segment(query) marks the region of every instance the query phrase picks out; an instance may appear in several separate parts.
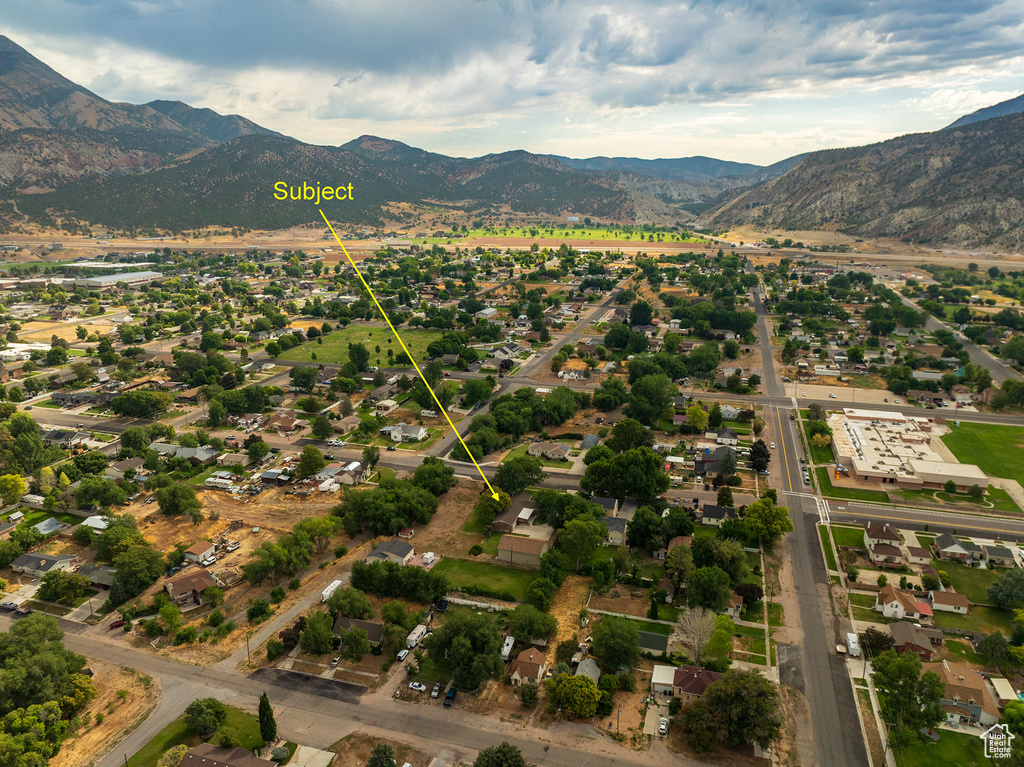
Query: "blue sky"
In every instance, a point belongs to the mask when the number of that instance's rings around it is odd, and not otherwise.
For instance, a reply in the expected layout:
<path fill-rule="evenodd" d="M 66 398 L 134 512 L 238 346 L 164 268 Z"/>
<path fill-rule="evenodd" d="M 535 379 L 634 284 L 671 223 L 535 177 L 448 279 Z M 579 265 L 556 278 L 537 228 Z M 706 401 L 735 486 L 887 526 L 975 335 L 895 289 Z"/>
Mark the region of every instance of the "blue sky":
<path fill-rule="evenodd" d="M 367 132 L 447 154 L 470 156 L 516 148 L 581 157 L 597 155 L 655 157 L 703 155 L 764 165 L 811 150 L 871 143 L 907 133 L 939 129 L 960 115 L 1024 92 L 1024 31 L 1019 2 L 988 0 L 737 0 L 679 3 L 638 0 L 602 4 L 572 0 L 274 0 L 4 0 L 0 30 L 66 76 L 109 99 L 136 102 L 171 98 L 224 113 L 238 112 L 270 128 L 312 143 L 340 144 Z"/>

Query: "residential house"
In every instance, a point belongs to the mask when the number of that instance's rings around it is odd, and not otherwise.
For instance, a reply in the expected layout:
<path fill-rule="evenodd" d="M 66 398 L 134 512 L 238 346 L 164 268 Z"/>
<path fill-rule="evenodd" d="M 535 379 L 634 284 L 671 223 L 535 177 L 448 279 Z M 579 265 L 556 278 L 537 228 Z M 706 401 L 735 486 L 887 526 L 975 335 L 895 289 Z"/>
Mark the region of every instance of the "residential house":
<path fill-rule="evenodd" d="M 1000 714 L 997 703 L 983 676 L 972 666 L 966 664 L 947 661 L 922 664 L 921 673 L 935 672 L 946 686 L 940 704 L 949 725 L 969 724 L 979 724 L 984 727 L 992 725 L 998 721 Z"/>
<path fill-rule="evenodd" d="M 276 414 L 269 419 L 265 428 L 283 434 L 288 434 L 294 430 L 302 428 L 304 424 L 293 417 L 280 414 Z"/>
<path fill-rule="evenodd" d="M 339 614 L 334 624 L 332 631 L 335 638 L 340 638 L 341 632 L 348 632 L 357 629 L 365 631 L 369 642 L 372 647 L 378 647 L 382 641 L 383 623 L 373 621 L 361 620 L 349 618 Z"/>
<path fill-rule="evenodd" d="M 539 569 L 539 559 L 548 549 L 550 544 L 548 540 L 511 535 L 503 535 L 499 542 L 497 557 L 504 564 L 532 569 Z"/>
<path fill-rule="evenodd" d="M 377 561 L 388 561 L 395 562 L 401 565 L 407 565 L 412 558 L 415 552 L 414 547 L 404 541 L 391 539 L 380 543 L 366 556 L 366 562 L 371 563 Z"/>
<path fill-rule="evenodd" d="M 929 592 L 929 599 L 933 609 L 945 612 L 952 612 L 966 615 L 969 610 L 969 600 L 964 594 L 949 591 L 933 590 Z"/>
<path fill-rule="evenodd" d="M 697 476 L 703 476 L 709 473 L 714 473 L 718 471 L 722 461 L 728 452 L 732 452 L 735 459 L 736 450 L 732 447 L 727 445 L 719 445 L 713 449 L 709 447 L 694 457 L 694 471 Z"/>
<path fill-rule="evenodd" d="M 69 555 L 54 555 L 35 553 L 28 553 L 18 556 L 11 564 L 11 570 L 37 578 L 41 578 L 49 572 L 61 570 L 71 573 L 78 562 L 77 557 Z"/>
<path fill-rule="evenodd" d="M 885 585 L 877 595 L 874 609 L 888 618 L 915 620 L 919 622 L 932 622 L 933 609 L 926 603 L 918 601 L 911 592 L 898 589 L 890 585 Z"/>
<path fill-rule="evenodd" d="M 733 592 L 726 607 L 720 613 L 726 615 L 735 620 L 740 619 L 743 611 L 743 598 Z"/>
<path fill-rule="evenodd" d="M 389 399 L 385 399 L 375 403 L 375 415 L 378 417 L 384 417 L 388 415 L 392 412 L 398 409 L 399 405 L 395 400 Z"/>
<path fill-rule="evenodd" d="M 510 678 L 513 686 L 518 687 L 524 684 L 538 684 L 542 681 L 547 670 L 547 663 L 545 654 L 536 648 L 529 648 L 522 651 L 516 659 L 510 666 Z"/>
<path fill-rule="evenodd" d="M 492 524 L 492 529 L 498 532 L 510 533 L 514 531 L 517 525 L 528 525 L 533 521 L 538 511 L 535 507 L 532 496 L 523 491 L 512 497 L 510 506 L 495 518 Z"/>
<path fill-rule="evenodd" d="M 1009 567 L 1015 567 L 1016 563 L 1011 550 L 1008 547 L 996 545 L 982 547 L 984 555 L 990 566 L 993 565 Z"/>
<path fill-rule="evenodd" d="M 198 606 L 203 604 L 202 595 L 205 589 L 213 586 L 220 587 L 221 584 L 209 570 L 202 569 L 186 573 L 167 580 L 164 584 L 164 589 L 170 599 L 175 603 L 181 605 L 191 603 Z"/>
<path fill-rule="evenodd" d="M 534 457 L 541 457 L 550 460 L 557 460 L 562 461 L 567 460 L 570 450 L 570 446 L 564 443 L 542 442 L 535 442 L 530 444 L 527 450 L 527 454 Z"/>
<path fill-rule="evenodd" d="M 361 419 L 355 415 L 351 415 L 343 418 L 338 421 L 332 421 L 332 429 L 335 433 L 344 435 L 352 432 L 362 423 Z"/>
<path fill-rule="evenodd" d="M 956 384 L 950 389 L 950 393 L 955 401 L 960 404 L 966 405 L 971 403 L 972 399 L 971 392 L 969 388 L 961 384 Z"/>
<path fill-rule="evenodd" d="M 215 545 L 207 541 L 199 541 L 185 550 L 184 555 L 185 560 L 192 562 L 199 563 L 214 555 L 215 551 Z"/>
<path fill-rule="evenodd" d="M 413 442 L 425 439 L 428 433 L 426 428 L 418 425 L 408 424 L 401 422 L 390 431 L 390 439 L 395 442 Z"/>
<path fill-rule="evenodd" d="M 733 429 L 725 427 L 719 430 L 716 435 L 715 439 L 717 444 L 730 446 L 734 447 L 738 445 L 738 435 Z"/>
<path fill-rule="evenodd" d="M 596 686 L 599 682 L 601 674 L 600 670 L 595 660 L 591 658 L 584 658 L 578 665 L 574 676 L 584 676 L 590 678 Z"/>
<path fill-rule="evenodd" d="M 905 564 L 903 552 L 897 547 L 892 545 L 881 543 L 873 545 L 869 550 L 869 558 L 874 565 L 880 567 L 900 567 Z"/>
<path fill-rule="evenodd" d="M 144 459 L 140 457 L 131 458 L 110 464 L 104 472 L 104 476 L 109 479 L 116 481 L 121 481 L 124 477 L 126 472 L 130 470 L 138 473 L 143 467 L 144 463 Z"/>
<path fill-rule="evenodd" d="M 931 561 L 931 552 L 926 548 L 912 546 L 908 546 L 907 551 L 908 555 L 907 560 L 910 564 L 923 565 L 930 565 Z"/>
<path fill-rule="evenodd" d="M 246 748 L 241 746 L 231 749 L 215 746 L 210 743 L 201 743 L 185 753 L 178 767 L 277 767 L 277 762 L 255 756 Z"/>
<path fill-rule="evenodd" d="M 115 576 L 117 571 L 114 568 L 107 565 L 95 564 L 82 565 L 77 574 L 87 577 L 91 585 L 103 589 L 109 589 L 112 585 Z"/>
<path fill-rule="evenodd" d="M 710 684 L 714 682 L 722 675 L 718 672 L 710 671 L 691 665 L 684 665 L 674 669 L 672 687 L 673 695 L 683 701 L 695 700 L 701 698 Z"/>
<path fill-rule="evenodd" d="M 925 630 L 907 621 L 899 621 L 889 625 L 889 630 L 894 642 L 893 648 L 897 654 L 912 653 L 916 654 L 924 661 L 931 661 L 933 653 L 933 646 Z"/>
<path fill-rule="evenodd" d="M 600 520 L 606 524 L 608 532 L 606 541 L 607 545 L 618 546 L 624 544 L 628 520 L 622 517 L 606 517 Z"/>
<path fill-rule="evenodd" d="M 874 546 L 878 544 L 885 544 L 898 547 L 902 543 L 902 539 L 897 529 L 892 525 L 888 523 L 882 523 L 874 522 L 865 524 L 864 539 L 865 548 L 869 550 Z"/>
<path fill-rule="evenodd" d="M 706 504 L 701 514 L 701 524 L 720 528 L 727 519 L 736 518 L 735 508 L 710 504 Z"/>
<path fill-rule="evenodd" d="M 32 526 L 32 529 L 45 537 L 49 537 L 58 533 L 69 526 L 50 516 L 49 517 Z"/>
<path fill-rule="evenodd" d="M 605 515 L 610 516 L 614 516 L 618 513 L 619 504 L 617 499 L 609 497 L 595 495 L 589 499 L 590 503 L 601 506 L 604 510 Z"/>
<path fill-rule="evenodd" d="M 984 553 L 980 546 L 960 540 L 948 533 L 942 533 L 932 543 L 932 548 L 938 558 L 966 563 L 980 560 Z"/>
<path fill-rule="evenodd" d="M 376 404 L 384 400 L 388 400 L 400 394 L 400 390 L 396 384 L 383 384 L 370 391 L 365 400 L 370 404 Z"/>
<path fill-rule="evenodd" d="M 670 697 L 673 693 L 673 684 L 675 668 L 671 666 L 656 664 L 652 670 L 651 683 L 651 691 L 656 695 L 660 694 Z"/>

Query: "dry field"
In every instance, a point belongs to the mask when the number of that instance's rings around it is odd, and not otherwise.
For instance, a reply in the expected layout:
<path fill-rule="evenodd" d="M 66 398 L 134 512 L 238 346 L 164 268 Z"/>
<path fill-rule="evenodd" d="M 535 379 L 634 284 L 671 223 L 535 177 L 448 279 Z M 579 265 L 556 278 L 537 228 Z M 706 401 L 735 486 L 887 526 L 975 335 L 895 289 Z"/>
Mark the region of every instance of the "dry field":
<path fill-rule="evenodd" d="M 427 765 L 431 760 L 431 754 L 409 746 L 396 740 L 375 737 L 361 733 L 354 733 L 332 744 L 328 749 L 338 754 L 334 767 L 364 767 L 368 762 L 372 749 L 380 743 L 386 743 L 394 749 L 396 764 L 402 764 L 408 762 L 415 765 Z"/>
<path fill-rule="evenodd" d="M 90 318 L 83 317 L 69 323 L 61 322 L 35 320 L 22 324 L 19 334 L 20 339 L 27 342 L 49 342 L 53 335 L 70 342 L 78 341 L 76 330 L 77 325 L 82 325 L 91 333 L 98 333 L 102 336 L 117 325 L 104 318 L 91 320 Z"/>

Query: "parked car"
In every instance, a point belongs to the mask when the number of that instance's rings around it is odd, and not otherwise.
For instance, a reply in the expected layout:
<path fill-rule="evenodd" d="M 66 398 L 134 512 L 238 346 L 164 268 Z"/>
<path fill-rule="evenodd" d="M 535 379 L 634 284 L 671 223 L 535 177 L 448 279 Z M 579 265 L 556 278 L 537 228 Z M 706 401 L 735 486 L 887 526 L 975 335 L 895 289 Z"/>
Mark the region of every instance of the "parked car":
<path fill-rule="evenodd" d="M 394 446 L 388 446 L 387 449 L 387 451 L 395 451 L 398 449 Z"/>
<path fill-rule="evenodd" d="M 0 609 L 7 611 L 12 611 L 16 610 L 18 606 L 15 602 L 6 601 L 1 603 L 0 604 Z"/>
<path fill-rule="evenodd" d="M 668 723 L 668 719 L 663 717 L 659 719 L 659 734 L 663 735 L 667 733 Z"/>
<path fill-rule="evenodd" d="M 410 689 L 420 692 L 425 692 L 427 689 L 426 685 L 418 682 L 412 682 L 408 685 Z"/>
<path fill-rule="evenodd" d="M 434 686 L 431 693 L 431 697 L 436 699 L 440 696 L 441 688 L 441 683 L 437 682 Z"/>
<path fill-rule="evenodd" d="M 446 694 L 445 699 L 443 703 L 444 707 L 452 707 L 457 693 L 457 689 L 451 688 Z"/>
<path fill-rule="evenodd" d="M 339 664 L 341 660 L 341 656 L 337 656 L 332 659 L 331 666 L 335 666 Z"/>
<path fill-rule="evenodd" d="M 771 450 L 772 449 L 776 449 L 774 448 L 776 447 L 774 442 L 771 442 L 769 446 Z"/>
<path fill-rule="evenodd" d="M 109 626 L 110 629 L 120 628 L 126 625 L 127 621 L 123 619 L 119 619 L 112 622 Z"/>
<path fill-rule="evenodd" d="M 403 649 L 397 653 L 397 661 L 403 661 L 407 657 L 409 653 L 409 649 Z"/>

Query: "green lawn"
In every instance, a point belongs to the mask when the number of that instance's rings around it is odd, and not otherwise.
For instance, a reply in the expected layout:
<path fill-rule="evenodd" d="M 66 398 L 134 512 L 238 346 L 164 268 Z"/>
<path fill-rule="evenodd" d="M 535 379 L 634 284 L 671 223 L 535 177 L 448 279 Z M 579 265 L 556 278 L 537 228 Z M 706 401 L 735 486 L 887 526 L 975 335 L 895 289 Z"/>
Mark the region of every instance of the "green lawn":
<path fill-rule="evenodd" d="M 904 489 L 891 493 L 894 501 L 907 504 L 911 504 L 918 500 L 929 503 L 938 503 L 952 505 L 962 505 L 978 509 L 989 509 L 1012 513 L 1019 513 L 1020 509 L 1005 490 L 992 486 L 987 489 L 983 498 L 977 500 L 964 493 L 949 494 L 942 490 L 930 490 Z"/>
<path fill-rule="evenodd" d="M 400 367 L 389 360 L 386 353 L 390 348 L 396 356 L 403 350 L 386 324 L 352 324 L 341 330 L 335 330 L 323 338 L 323 343 L 319 344 L 315 341 L 305 343 L 283 352 L 280 356 L 281 360 L 300 361 L 313 361 L 312 354 L 316 355 L 316 362 L 342 364 L 348 362 L 348 344 L 353 343 L 363 343 L 370 353 L 370 364 L 389 367 Z M 426 360 L 426 346 L 442 337 L 442 331 L 432 330 L 399 328 L 398 331 L 413 357 L 418 363 Z M 379 345 L 380 352 L 375 351 Z"/>
<path fill-rule="evenodd" d="M 852 593 L 849 595 L 851 604 L 867 608 L 873 608 L 877 600 L 874 596 L 867 594 Z"/>
<path fill-rule="evenodd" d="M 435 566 L 434 571 L 445 574 L 454 588 L 479 585 L 498 591 L 507 591 L 515 595 L 516 601 L 525 601 L 530 584 L 538 577 L 538 571 L 518 570 L 498 565 L 460 560 L 445 557 Z"/>
<path fill-rule="evenodd" d="M 971 734 L 938 730 L 940 740 L 920 742 L 905 746 L 898 751 L 897 763 L 903 767 L 977 767 L 981 765 L 994 764 L 995 762 L 984 757 L 984 745 L 981 739 Z"/>
<path fill-rule="evenodd" d="M 964 463 L 975 464 L 988 474 L 1015 480 L 1024 485 L 1024 427 L 974 423 L 961 423 L 960 427 L 953 427 L 950 433 L 942 437 L 943 441 L 959 460 Z"/>
<path fill-rule="evenodd" d="M 805 420 L 803 422 L 806 444 L 809 451 L 812 462 L 816 464 L 833 463 L 835 459 L 831 446 L 821 447 L 815 447 L 812 443 L 809 429 L 811 421 Z"/>
<path fill-rule="evenodd" d="M 670 635 L 672 631 L 672 626 L 663 624 L 650 622 L 639 619 L 624 619 L 624 620 L 636 626 L 639 631 L 650 633 L 666 635 Z"/>
<path fill-rule="evenodd" d="M 972 606 L 967 615 L 938 611 L 934 613 L 934 622 L 937 627 L 942 627 L 964 629 L 979 631 L 988 634 L 998 630 L 1005 636 L 1009 636 L 1013 633 L 1014 627 L 1013 615 L 1012 611 L 995 608 Z"/>
<path fill-rule="evenodd" d="M 155 767 L 160 757 L 171 747 L 182 744 L 194 747 L 203 741 L 200 737 L 189 732 L 186 728 L 182 716 L 168 725 L 131 758 L 128 760 L 127 767 Z M 249 750 L 263 746 L 264 742 L 260 736 L 258 718 L 229 705 L 226 720 L 222 726 L 233 728 L 239 735 L 242 746 Z M 211 739 L 215 744 L 219 742 L 218 735 Z"/>
<path fill-rule="evenodd" d="M 862 621 L 885 624 L 895 622 L 895 619 L 885 617 L 882 613 L 866 608 L 855 605 L 853 607 L 853 619 Z"/>
<path fill-rule="evenodd" d="M 768 618 L 769 626 L 776 627 L 784 626 L 784 613 L 783 606 L 778 603 L 770 603 L 767 604 L 768 610 Z"/>
<path fill-rule="evenodd" d="M 828 533 L 828 527 L 821 524 L 818 528 L 822 546 L 825 553 L 828 568 L 832 571 L 838 570 L 834 552 L 832 547 L 831 540 Z"/>
<path fill-rule="evenodd" d="M 989 603 L 987 592 L 989 587 L 999 576 L 1000 571 L 977 568 L 973 568 L 956 562 L 933 559 L 931 564 L 937 569 L 947 572 L 956 591 L 967 596 L 970 601 L 977 603 Z"/>
<path fill-rule="evenodd" d="M 831 470 L 826 467 L 819 467 L 815 471 L 819 486 L 823 496 L 878 503 L 885 503 L 889 500 L 886 492 L 856 488 L 834 488 L 831 482 Z"/>
<path fill-rule="evenodd" d="M 858 548 L 864 548 L 864 528 L 858 526 L 834 525 L 831 530 L 833 538 L 837 546 L 844 546 Z"/>
<path fill-rule="evenodd" d="M 527 443 L 515 448 L 508 452 L 501 462 L 504 463 L 514 458 L 525 456 L 529 447 Z M 555 468 L 560 468 L 565 469 L 572 465 L 572 461 L 555 461 L 539 458 L 541 465 L 546 467 Z M 552 440 L 558 442 L 557 437 Z"/>
<path fill-rule="evenodd" d="M 452 669 L 443 658 L 435 659 L 429 653 L 424 656 L 423 661 L 420 665 L 419 671 L 413 678 L 414 680 L 422 683 L 430 688 L 439 681 L 444 687 L 452 675 Z M 407 662 L 413 659 L 409 658 Z"/>
<path fill-rule="evenodd" d="M 988 665 L 987 660 L 979 654 L 965 641 L 951 638 L 947 638 L 944 642 L 945 649 L 949 652 L 957 656 L 962 660 L 969 663 L 983 667 Z"/>

